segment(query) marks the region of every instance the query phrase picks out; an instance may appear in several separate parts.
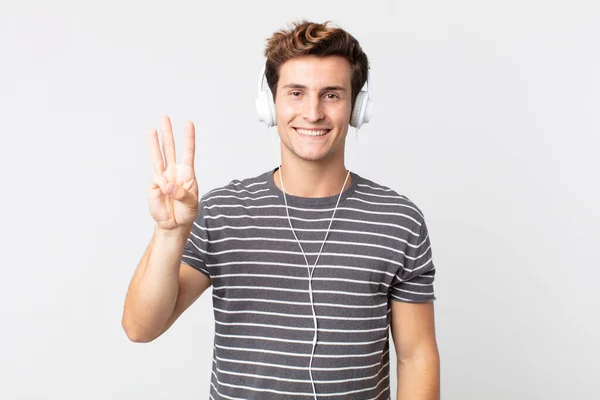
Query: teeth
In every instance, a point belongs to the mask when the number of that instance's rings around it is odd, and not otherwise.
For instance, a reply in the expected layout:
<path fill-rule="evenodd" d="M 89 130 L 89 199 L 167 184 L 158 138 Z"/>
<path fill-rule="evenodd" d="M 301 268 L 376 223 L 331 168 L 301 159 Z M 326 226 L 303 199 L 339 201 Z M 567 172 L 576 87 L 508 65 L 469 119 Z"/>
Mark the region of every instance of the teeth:
<path fill-rule="evenodd" d="M 327 133 L 329 131 L 327 130 L 322 130 L 316 131 L 312 130 L 296 129 L 300 134 L 311 136 L 321 136 Z"/>

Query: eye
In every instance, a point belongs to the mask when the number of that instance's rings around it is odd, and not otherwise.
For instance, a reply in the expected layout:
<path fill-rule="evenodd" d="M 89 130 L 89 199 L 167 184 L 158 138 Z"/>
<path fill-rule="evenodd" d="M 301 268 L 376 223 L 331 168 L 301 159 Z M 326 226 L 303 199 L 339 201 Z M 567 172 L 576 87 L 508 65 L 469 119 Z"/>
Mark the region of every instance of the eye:
<path fill-rule="evenodd" d="M 333 93 L 329 93 L 325 95 L 328 96 L 334 96 L 332 97 L 327 97 L 330 99 L 335 98 L 339 98 L 339 96 L 337 94 Z"/>
<path fill-rule="evenodd" d="M 291 95 L 295 97 L 298 97 L 296 96 L 301 94 L 300 93 L 299 91 L 293 91 L 289 93 L 291 94 Z"/>

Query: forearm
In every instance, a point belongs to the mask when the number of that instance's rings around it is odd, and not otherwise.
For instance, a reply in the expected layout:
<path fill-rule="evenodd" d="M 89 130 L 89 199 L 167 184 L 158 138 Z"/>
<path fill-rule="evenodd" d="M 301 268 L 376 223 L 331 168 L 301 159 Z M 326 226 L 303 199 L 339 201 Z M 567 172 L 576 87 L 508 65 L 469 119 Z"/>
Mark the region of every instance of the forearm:
<path fill-rule="evenodd" d="M 408 359 L 398 361 L 398 377 L 397 400 L 440 400 L 440 367 L 439 354 L 436 347 L 422 355 L 412 357 Z"/>
<path fill-rule="evenodd" d="M 145 342 L 152 340 L 159 335 L 174 309 L 178 295 L 179 281 L 179 271 L 184 247 L 190 232 L 192 228 L 169 231 L 164 231 L 156 227 L 152 240 L 140 262 L 130 283 L 125 302 L 122 324 L 129 338 L 134 341 Z"/>

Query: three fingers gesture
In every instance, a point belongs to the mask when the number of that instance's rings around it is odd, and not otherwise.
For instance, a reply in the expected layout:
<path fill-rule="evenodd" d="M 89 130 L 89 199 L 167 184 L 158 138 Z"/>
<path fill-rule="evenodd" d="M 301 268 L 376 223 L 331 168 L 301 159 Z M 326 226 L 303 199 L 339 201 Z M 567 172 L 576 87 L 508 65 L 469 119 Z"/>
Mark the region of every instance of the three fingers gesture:
<path fill-rule="evenodd" d="M 161 119 L 162 145 L 162 152 L 157 132 L 154 128 L 148 133 L 154 174 L 149 192 L 149 199 L 150 213 L 156 221 L 159 228 L 166 230 L 190 227 L 196 219 L 198 210 L 198 186 L 195 175 L 194 167 L 195 145 L 195 128 L 191 121 L 186 122 L 184 129 L 184 148 L 181 163 L 176 163 L 175 145 L 170 118 L 164 115 Z"/>

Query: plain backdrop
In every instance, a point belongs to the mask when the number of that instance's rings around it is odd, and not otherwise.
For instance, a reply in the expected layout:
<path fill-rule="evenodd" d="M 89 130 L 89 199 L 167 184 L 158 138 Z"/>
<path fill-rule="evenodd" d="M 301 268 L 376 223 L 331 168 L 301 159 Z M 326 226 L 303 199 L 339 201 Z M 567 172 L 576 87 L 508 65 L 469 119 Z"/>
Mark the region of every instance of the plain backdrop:
<path fill-rule="evenodd" d="M 329 20 L 356 36 L 371 62 L 375 106 L 372 121 L 348 137 L 349 168 L 412 199 L 423 210 L 429 227 L 436 266 L 436 328 L 441 357 L 442 399 L 599 399 L 598 363 L 600 256 L 599 124 L 600 94 L 600 2 L 594 0 L 412 1 L 277 1 L 165 2 L 49 2 L 3 1 L 0 6 L 1 251 L 0 256 L 0 399 L 208 399 L 214 323 L 208 290 L 163 337 L 147 345 L 129 342 L 120 323 L 127 285 L 150 239 L 154 224 L 148 210 L 147 191 L 152 173 L 146 134 L 165 113 L 172 118 L 177 146 L 181 150 L 184 121 L 193 120 L 197 134 L 196 171 L 201 193 L 235 179 L 257 175 L 277 165 L 271 133 L 256 117 L 254 103 L 266 39 L 294 19 Z M 392 392 L 396 393 L 395 363 L 391 368 Z"/>

